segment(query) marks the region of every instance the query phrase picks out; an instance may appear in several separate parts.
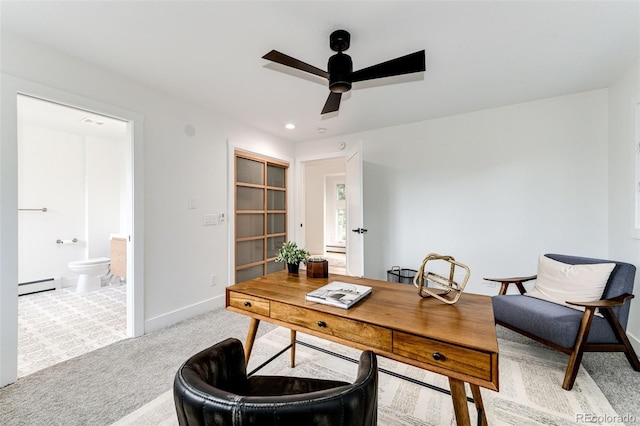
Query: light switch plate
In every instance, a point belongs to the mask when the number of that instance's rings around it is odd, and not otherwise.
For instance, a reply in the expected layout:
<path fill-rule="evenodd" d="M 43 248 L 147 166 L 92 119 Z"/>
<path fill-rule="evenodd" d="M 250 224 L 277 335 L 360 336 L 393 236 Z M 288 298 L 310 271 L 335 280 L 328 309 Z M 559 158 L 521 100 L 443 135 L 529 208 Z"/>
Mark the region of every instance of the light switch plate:
<path fill-rule="evenodd" d="M 204 214 L 203 216 L 204 226 L 210 226 L 217 225 L 217 215 L 213 214 Z"/>

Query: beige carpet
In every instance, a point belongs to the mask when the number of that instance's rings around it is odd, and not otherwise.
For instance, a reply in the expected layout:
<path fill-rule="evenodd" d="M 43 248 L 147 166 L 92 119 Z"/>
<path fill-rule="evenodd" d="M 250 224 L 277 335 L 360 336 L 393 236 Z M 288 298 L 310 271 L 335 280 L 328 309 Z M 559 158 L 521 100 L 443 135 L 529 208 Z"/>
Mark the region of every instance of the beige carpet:
<path fill-rule="evenodd" d="M 481 389 L 490 425 L 573 425 L 581 423 L 593 423 L 586 419 L 599 419 L 601 424 L 614 425 L 621 424 L 615 412 L 598 387 L 581 366 L 573 392 L 564 391 L 561 387 L 567 357 L 546 349 L 500 340 L 500 389 L 499 393 Z M 409 426 L 428 425 L 441 426 L 454 424 L 452 402 L 448 395 L 381 373 L 379 377 L 379 426 Z M 332 378 L 340 380 L 353 381 L 358 365 L 306 347 L 297 345 L 297 365 L 294 370 L 288 367 L 288 353 L 281 355 L 258 374 L 274 374 Z M 159 397 L 114 424 L 118 426 L 177 425 L 171 389 Z M 277 328 L 256 341 L 249 368 L 255 367 L 288 344 L 289 333 L 287 329 Z M 447 378 L 429 372 L 379 357 L 380 367 L 432 384 L 447 388 Z M 299 333 L 297 339 L 355 358 L 359 357 L 359 351 L 317 338 Z M 471 409 L 472 425 L 476 422 L 475 410 Z"/>

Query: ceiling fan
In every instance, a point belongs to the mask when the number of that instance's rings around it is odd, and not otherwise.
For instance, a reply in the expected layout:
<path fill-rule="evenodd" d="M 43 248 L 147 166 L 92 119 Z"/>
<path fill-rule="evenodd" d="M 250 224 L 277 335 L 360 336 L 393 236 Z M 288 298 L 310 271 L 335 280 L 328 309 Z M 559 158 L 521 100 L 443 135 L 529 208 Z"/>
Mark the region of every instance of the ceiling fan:
<path fill-rule="evenodd" d="M 262 58 L 325 78 L 329 81 L 330 94 L 322 110 L 322 114 L 338 111 L 340 104 L 342 93 L 348 92 L 352 88 L 352 83 L 361 81 L 425 71 L 425 50 L 420 51 L 359 70 L 354 72 L 351 56 L 343 53 L 350 47 L 350 34 L 344 30 L 336 30 L 330 36 L 330 48 L 337 53 L 330 57 L 328 63 L 328 72 L 277 51 L 273 50 L 266 54 Z"/>

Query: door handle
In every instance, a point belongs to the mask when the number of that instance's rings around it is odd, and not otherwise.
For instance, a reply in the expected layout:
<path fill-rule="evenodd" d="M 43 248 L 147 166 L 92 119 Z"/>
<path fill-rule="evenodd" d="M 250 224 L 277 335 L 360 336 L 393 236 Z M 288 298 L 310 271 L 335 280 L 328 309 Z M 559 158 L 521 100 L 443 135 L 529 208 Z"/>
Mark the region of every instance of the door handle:
<path fill-rule="evenodd" d="M 367 233 L 368 230 L 363 228 L 355 228 L 357 229 L 353 229 L 352 232 L 357 232 L 355 233 L 363 234 Z"/>

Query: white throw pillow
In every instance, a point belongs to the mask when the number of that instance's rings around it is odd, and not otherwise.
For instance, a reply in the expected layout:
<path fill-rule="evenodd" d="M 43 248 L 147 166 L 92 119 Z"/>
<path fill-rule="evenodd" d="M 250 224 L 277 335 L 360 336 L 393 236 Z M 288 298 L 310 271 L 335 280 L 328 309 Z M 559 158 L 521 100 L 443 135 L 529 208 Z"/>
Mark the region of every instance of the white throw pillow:
<path fill-rule="evenodd" d="M 533 288 L 527 295 L 580 310 L 585 308 L 568 305 L 566 301 L 577 302 L 586 302 L 600 300 L 610 275 L 616 263 L 606 263 L 571 265 L 560 262 L 541 255 L 538 262 L 538 270 L 536 282 Z"/>

